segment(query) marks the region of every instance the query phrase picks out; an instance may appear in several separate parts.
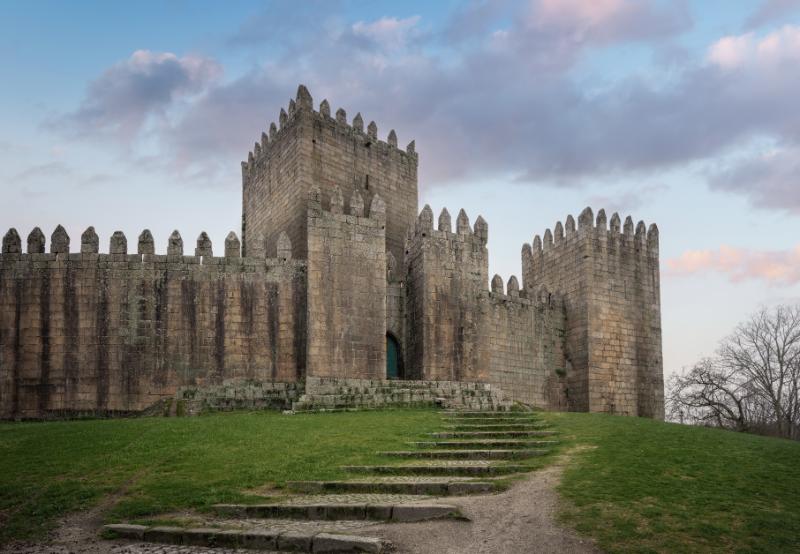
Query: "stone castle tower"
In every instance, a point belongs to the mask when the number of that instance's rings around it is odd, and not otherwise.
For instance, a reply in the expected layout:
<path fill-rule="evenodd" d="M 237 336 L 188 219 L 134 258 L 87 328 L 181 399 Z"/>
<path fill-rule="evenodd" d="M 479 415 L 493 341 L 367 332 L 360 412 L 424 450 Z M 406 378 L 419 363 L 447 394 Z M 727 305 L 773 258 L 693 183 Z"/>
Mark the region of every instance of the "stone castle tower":
<path fill-rule="evenodd" d="M 242 164 L 243 205 L 241 243 L 233 231 L 226 238 L 223 256 L 215 256 L 210 238 L 203 232 L 189 254 L 177 230 L 169 238 L 165 255 L 155 253 L 154 239 L 147 229 L 138 237 L 135 250 L 120 231 L 111 236 L 108 254 L 99 252 L 99 239 L 92 226 L 82 235 L 78 251 L 71 252 L 70 238 L 61 226 L 53 232 L 47 254 L 44 235 L 37 227 L 28 235 L 26 253 L 14 228 L 5 235 L 0 258 L 0 418 L 43 418 L 142 412 L 187 390 L 202 391 L 232 383 L 248 383 L 246 396 L 251 404 L 285 406 L 301 398 L 328 398 L 325 391 L 336 383 L 367 391 L 412 379 L 416 390 L 427 387 L 434 396 L 458 390 L 462 398 L 478 398 L 484 391 L 548 409 L 605 412 L 663 418 L 658 229 L 587 209 L 522 246 L 521 279 L 488 278 L 488 224 L 479 216 L 472 225 L 462 209 L 455 219 L 444 209 L 435 224 L 430 206 L 418 211 L 416 154 L 413 141 L 402 151 L 392 130 L 383 142 L 373 121 L 366 129 L 359 113 L 349 124 L 344 109 L 333 114 L 326 100 L 315 110 L 310 93 L 303 85 Z"/>
<path fill-rule="evenodd" d="M 273 123 L 256 144 L 247 161 L 242 163 L 243 197 L 242 242 L 244 255 L 261 255 L 267 244 L 274 244 L 280 231 L 286 232 L 293 245 L 297 245 L 296 257 L 306 258 L 306 210 L 309 191 L 316 186 L 327 200 L 336 190 L 347 198 L 356 190 L 368 204 L 377 193 L 387 204 L 386 225 L 387 248 L 397 260 L 403 260 L 405 232 L 414 223 L 418 210 L 417 187 L 417 158 L 412 141 L 404 151 L 397 148 L 397 138 L 394 130 L 390 131 L 386 142 L 379 140 L 377 126 L 373 121 L 365 129 L 361 115 L 357 114 L 349 126 L 345 110 L 339 109 L 333 118 L 326 100 L 315 112 L 309 91 L 301 84 L 296 97 L 280 114 L 279 126 Z"/>

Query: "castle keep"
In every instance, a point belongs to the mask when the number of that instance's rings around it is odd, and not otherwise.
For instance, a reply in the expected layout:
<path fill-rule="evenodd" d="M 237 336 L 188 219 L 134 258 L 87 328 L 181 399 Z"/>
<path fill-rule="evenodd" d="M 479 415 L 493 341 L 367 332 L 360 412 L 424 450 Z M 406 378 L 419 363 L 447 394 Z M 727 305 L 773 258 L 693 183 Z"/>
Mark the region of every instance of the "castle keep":
<path fill-rule="evenodd" d="M 191 249 L 176 230 L 169 238 L 165 254 L 156 254 L 153 237 L 147 229 L 131 244 L 120 231 L 110 237 L 108 253 L 101 253 L 99 236 L 89 226 L 76 246 L 60 225 L 53 232 L 47 249 L 44 233 L 36 227 L 27 238 L 26 249 L 16 229 L 4 235 L 0 260 L 0 418 L 40 418 L 141 412 L 189 389 L 200 395 L 226 383 L 247 383 L 248 397 L 268 398 L 278 406 L 320 395 L 338 383 L 373 389 L 381 383 L 413 382 L 413 390 L 470 395 L 499 396 L 553 410 L 597 411 L 664 418 L 657 227 L 588 209 L 521 246 L 521 278 L 488 277 L 488 223 L 443 210 L 436 222 L 429 206 L 419 209 L 417 195 L 418 156 L 412 143 L 400 150 L 393 130 L 381 141 L 374 121 L 365 127 L 360 113 L 349 122 L 343 109 L 333 114 L 326 100 L 315 111 L 309 91 L 302 86 L 242 164 L 243 203 L 241 240 L 232 232 L 220 249 L 203 232 Z M 405 401 L 430 398 L 426 392 L 405 393 Z"/>

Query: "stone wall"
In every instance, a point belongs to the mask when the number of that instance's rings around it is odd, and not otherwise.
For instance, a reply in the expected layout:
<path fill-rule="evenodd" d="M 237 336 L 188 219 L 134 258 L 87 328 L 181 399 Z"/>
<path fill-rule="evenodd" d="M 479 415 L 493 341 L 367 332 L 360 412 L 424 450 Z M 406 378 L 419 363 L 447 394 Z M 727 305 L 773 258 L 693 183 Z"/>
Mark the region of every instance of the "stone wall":
<path fill-rule="evenodd" d="M 653 224 L 648 231 L 642 221 L 635 228 L 629 216 L 622 229 L 619 215 L 612 216 L 609 227 L 604 210 L 600 211 L 596 219 L 588 208 L 580 215 L 577 230 L 573 217 L 569 217 L 564 226 L 559 222 L 552 233 L 548 228 L 543 240 L 536 236 L 532 245 L 523 246 L 522 260 L 525 290 L 533 290 L 540 284 L 563 293 L 567 319 L 565 351 L 567 359 L 567 384 L 570 410 L 597 411 L 662 418 L 664 414 L 660 313 L 660 294 L 657 227 Z"/>
<path fill-rule="evenodd" d="M 565 366 L 563 347 L 565 320 L 563 302 L 559 295 L 552 294 L 542 287 L 531 294 L 519 290 L 515 276 L 510 279 L 507 295 L 503 293 L 502 282 L 497 276 L 493 281 L 492 291 L 485 294 L 481 300 L 486 306 L 486 319 L 485 332 L 487 336 L 489 355 L 489 381 L 504 390 L 513 400 L 548 409 L 559 409 L 564 401 L 562 394 L 562 378 Z"/>
<path fill-rule="evenodd" d="M 307 229 L 308 243 L 308 376 L 372 379 L 385 377 L 386 364 L 386 257 L 385 244 L 386 206 L 378 195 L 373 196 L 367 217 L 364 213 L 364 206 L 360 194 L 355 190 L 349 202 L 350 214 L 344 214 L 342 195 L 336 190 L 330 203 L 330 210 L 323 210 L 320 192 L 314 187 L 308 201 Z"/>
<path fill-rule="evenodd" d="M 245 251 L 249 256 L 255 244 L 265 244 L 271 248 L 277 240 L 277 230 L 285 230 L 295 248 L 295 257 L 306 258 L 306 204 L 309 191 L 314 186 L 319 187 L 325 202 L 339 188 L 347 199 L 357 190 L 368 206 L 374 194 L 379 194 L 386 204 L 386 246 L 400 263 L 403 258 L 403 245 L 406 229 L 414 223 L 417 211 L 417 170 L 418 158 L 412 141 L 405 151 L 398 149 L 396 134 L 391 130 L 386 141 L 378 140 L 377 127 L 374 122 L 365 127 L 360 114 L 354 117 L 351 126 L 347 122 L 346 113 L 341 109 L 332 117 L 327 100 L 321 103 L 318 111 L 314 111 L 311 95 L 302 85 L 298 90 L 296 101 L 291 101 L 288 110 L 281 110 L 278 126 L 273 124 L 242 165 L 243 177 L 243 231 Z"/>
<path fill-rule="evenodd" d="M 305 262 L 292 261 L 285 250 L 283 259 L 240 258 L 238 238 L 231 234 L 225 244 L 225 257 L 214 257 L 208 237 L 201 234 L 194 256 L 183 256 L 183 241 L 176 231 L 170 238 L 167 255 L 154 255 L 152 235 L 146 231 L 140 237 L 136 254 L 128 254 L 127 239 L 119 232 L 111 238 L 110 254 L 98 254 L 98 238 L 91 227 L 82 237 L 80 253 L 69 253 L 69 238 L 60 226 L 52 236 L 50 253 L 45 253 L 44 237 L 37 228 L 28 239 L 28 253 L 22 254 L 19 237 L 14 229 L 5 236 L 0 262 L 0 418 L 29 418 L 138 412 L 165 396 L 172 396 L 179 386 L 221 382 L 223 378 L 243 378 L 267 381 L 294 381 L 305 374 Z"/>

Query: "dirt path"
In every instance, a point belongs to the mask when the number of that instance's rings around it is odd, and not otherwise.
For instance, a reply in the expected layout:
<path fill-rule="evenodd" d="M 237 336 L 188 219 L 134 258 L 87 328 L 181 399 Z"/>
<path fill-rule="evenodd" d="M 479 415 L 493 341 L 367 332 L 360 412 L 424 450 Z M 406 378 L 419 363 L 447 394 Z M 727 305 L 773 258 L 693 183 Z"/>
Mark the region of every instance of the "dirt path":
<path fill-rule="evenodd" d="M 528 553 L 601 553 L 590 540 L 582 538 L 572 531 L 557 525 L 555 519 L 559 498 L 555 490 L 564 467 L 564 459 L 555 464 L 531 474 L 524 480 L 517 483 L 505 492 L 497 495 L 447 498 L 448 502 L 460 506 L 463 514 L 469 518 L 471 522 L 439 521 L 398 525 L 383 525 L 369 528 L 362 533 L 387 538 L 393 542 L 398 553 L 417 554 L 467 554 L 480 553 L 505 554 Z"/>
<path fill-rule="evenodd" d="M 112 552 L 117 544 L 103 540 L 99 537 L 99 531 L 103 524 L 105 515 L 127 492 L 140 476 L 136 474 L 124 484 L 120 489 L 104 498 L 97 504 L 88 510 L 69 514 L 58 522 L 57 526 L 42 543 L 12 543 L 4 548 L 0 547 L 0 552 L 4 553 L 33 554 L 98 554 Z"/>

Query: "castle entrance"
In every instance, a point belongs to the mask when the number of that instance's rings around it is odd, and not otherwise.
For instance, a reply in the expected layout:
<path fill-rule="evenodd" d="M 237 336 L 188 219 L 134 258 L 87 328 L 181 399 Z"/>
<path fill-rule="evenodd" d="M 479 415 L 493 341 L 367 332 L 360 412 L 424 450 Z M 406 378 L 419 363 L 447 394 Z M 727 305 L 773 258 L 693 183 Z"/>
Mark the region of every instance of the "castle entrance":
<path fill-rule="evenodd" d="M 387 334 L 386 339 L 386 362 L 387 360 L 386 375 L 387 379 L 397 379 L 400 377 L 399 372 L 399 345 L 396 339 L 391 334 Z"/>

